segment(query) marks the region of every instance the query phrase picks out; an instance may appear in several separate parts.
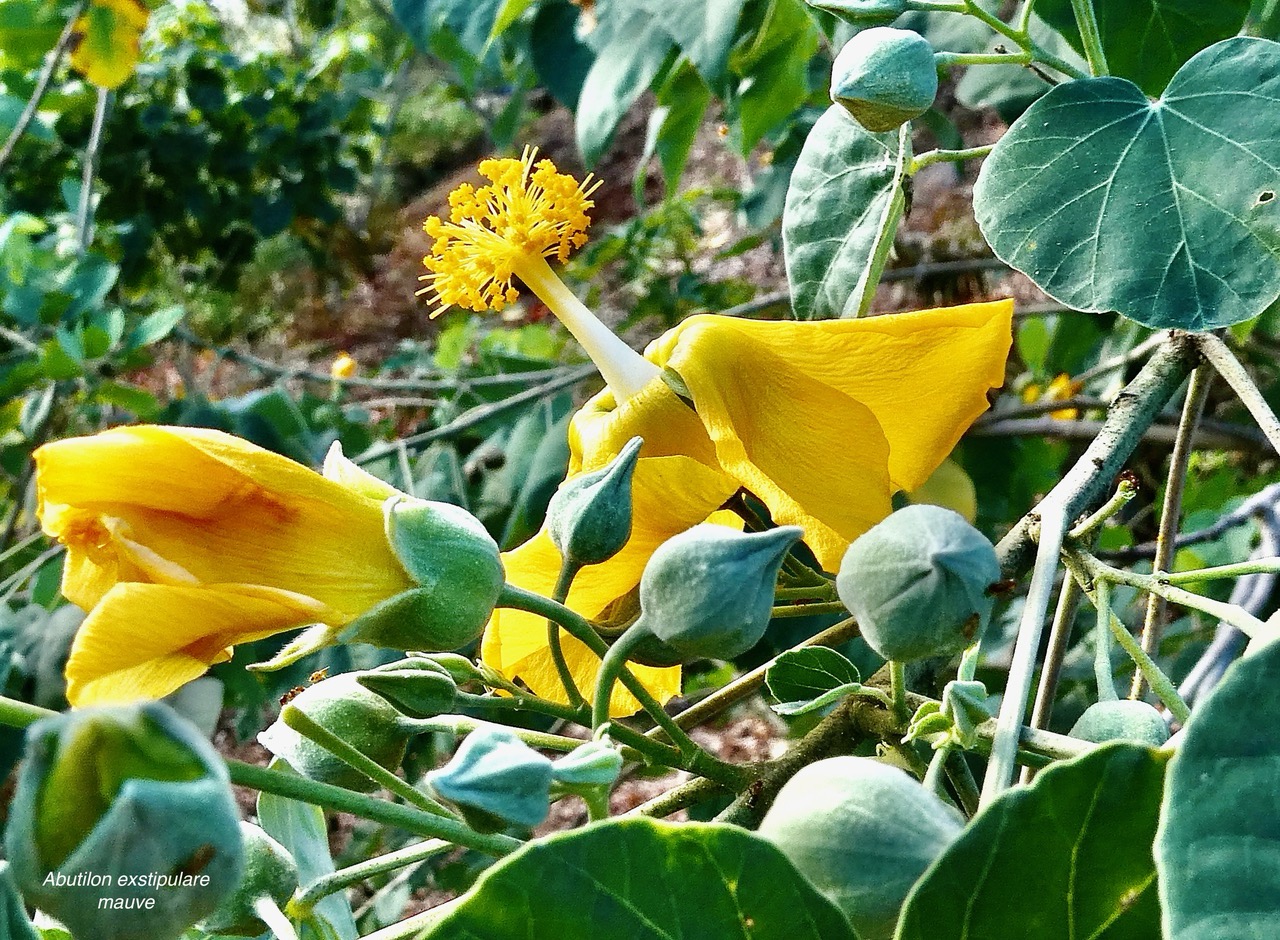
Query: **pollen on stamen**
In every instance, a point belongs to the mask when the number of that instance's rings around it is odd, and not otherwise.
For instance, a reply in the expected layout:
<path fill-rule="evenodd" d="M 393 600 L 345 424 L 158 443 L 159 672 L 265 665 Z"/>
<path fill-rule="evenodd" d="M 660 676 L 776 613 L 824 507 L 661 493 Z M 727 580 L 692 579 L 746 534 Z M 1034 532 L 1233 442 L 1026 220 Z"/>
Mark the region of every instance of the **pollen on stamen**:
<path fill-rule="evenodd" d="M 519 297 L 511 282 L 523 258 L 549 257 L 563 263 L 586 242 L 594 193 L 601 183 L 590 175 L 580 183 L 570 175 L 558 172 L 550 159 L 536 161 L 536 148 L 526 147 L 520 159 L 502 158 L 482 161 L 478 170 L 491 184 L 478 187 L 463 183 L 449 196 L 449 220 L 432 215 L 424 223 L 424 232 L 435 240 L 430 254 L 423 258 L 428 272 L 418 279 L 427 285 L 415 293 L 429 295 L 432 318 L 454 305 L 475 311 L 500 311 Z"/>

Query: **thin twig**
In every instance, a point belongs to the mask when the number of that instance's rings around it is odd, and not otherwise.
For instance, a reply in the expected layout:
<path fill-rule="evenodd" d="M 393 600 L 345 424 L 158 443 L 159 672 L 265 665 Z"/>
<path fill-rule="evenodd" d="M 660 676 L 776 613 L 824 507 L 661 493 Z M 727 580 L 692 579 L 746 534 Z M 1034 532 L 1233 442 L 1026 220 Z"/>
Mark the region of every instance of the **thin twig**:
<path fill-rule="evenodd" d="M 1245 368 L 1222 339 L 1212 333 L 1196 334 L 1195 341 L 1202 354 L 1228 383 L 1250 413 L 1274 448 L 1280 453 L 1280 421 Z"/>
<path fill-rule="evenodd" d="M 1094 440 L 1104 430 L 1105 422 L 1084 419 L 1066 420 L 1045 417 L 1020 419 L 1016 418 L 1004 419 L 992 414 L 988 419 L 976 421 L 968 433 L 977 437 L 1009 437 L 1032 436 L 1076 440 Z M 1267 441 L 1252 428 L 1238 425 L 1226 425 L 1206 421 L 1197 431 L 1193 445 L 1197 449 L 1253 451 L 1268 446 Z M 1175 444 L 1178 430 L 1172 425 L 1154 423 L 1142 433 L 1142 442 L 1169 445 Z"/>
<path fill-rule="evenodd" d="M 1176 536 L 1180 525 L 1182 502 L 1194 435 L 1205 407 L 1212 382 L 1212 374 L 1207 366 L 1202 364 L 1194 369 L 1191 375 L 1180 421 L 1170 460 L 1161 513 L 1153 571 L 1156 575 L 1169 570 L 1174 556 Z M 1165 599 L 1157 593 L 1150 593 L 1148 599 L 1141 636 L 1141 648 L 1150 656 L 1156 656 L 1163 629 L 1166 609 Z M 1135 670 L 1129 697 L 1137 701 L 1143 696 L 1145 684 L 1141 671 Z"/>
<path fill-rule="evenodd" d="M 1083 594 L 1074 578 L 1066 577 L 1063 581 L 1051 629 L 1036 696 L 1028 726 L 1037 729 L 1048 729 L 1062 666 L 1068 648 L 1080 601 Z M 1032 769 L 1024 766 L 1020 782 L 1027 783 L 1031 780 Z"/>
<path fill-rule="evenodd" d="M 1176 548 L 1182 548 L 1218 539 L 1231 529 L 1249 522 L 1254 517 L 1280 504 L 1280 483 L 1269 485 L 1247 499 L 1234 509 L 1222 515 L 1212 524 L 1202 529 L 1178 535 L 1174 543 Z M 1125 562 L 1153 558 L 1156 550 L 1156 542 L 1148 542 L 1132 546 L 1099 552 L 1099 556 L 1110 562 Z"/>
<path fill-rule="evenodd" d="M 98 88 L 90 136 L 84 152 L 81 183 L 76 218 L 76 229 L 79 252 L 83 257 L 93 239 L 93 183 L 102 142 L 105 119 L 112 95 L 110 89 Z"/>

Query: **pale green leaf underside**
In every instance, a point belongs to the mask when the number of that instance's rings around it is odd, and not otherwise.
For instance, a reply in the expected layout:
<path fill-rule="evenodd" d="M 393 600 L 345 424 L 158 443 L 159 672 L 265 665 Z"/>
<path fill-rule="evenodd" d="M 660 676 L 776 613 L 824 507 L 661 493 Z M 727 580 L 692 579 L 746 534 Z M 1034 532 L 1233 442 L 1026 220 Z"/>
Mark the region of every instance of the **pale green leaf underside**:
<path fill-rule="evenodd" d="M 1274 731 L 1280 719 L 1280 643 L 1275 643 L 1233 665 L 1215 691 L 1192 713 L 1182 745 L 1171 765 L 1156 848 L 1166 936 L 1170 940 L 1270 940 L 1280 936 L 1280 739 Z"/>
<path fill-rule="evenodd" d="M 1151 102 L 1133 83 L 1112 77 L 1063 83 L 1039 100 L 1012 126 L 985 163 L 975 189 L 975 210 L 981 229 L 999 257 L 1027 275 L 1053 297 L 1074 308 L 1091 311 L 1115 310 L 1149 327 L 1209 330 L 1253 319 L 1280 294 L 1280 43 L 1241 37 L 1216 44 L 1185 63 L 1159 101 Z"/>

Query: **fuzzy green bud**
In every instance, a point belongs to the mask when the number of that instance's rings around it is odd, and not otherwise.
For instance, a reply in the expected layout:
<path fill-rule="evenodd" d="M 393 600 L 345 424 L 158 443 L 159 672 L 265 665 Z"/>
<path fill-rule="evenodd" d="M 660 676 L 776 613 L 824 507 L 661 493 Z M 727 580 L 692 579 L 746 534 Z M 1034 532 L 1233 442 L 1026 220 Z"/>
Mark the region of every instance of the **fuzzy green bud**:
<path fill-rule="evenodd" d="M 298 866 L 286 849 L 257 825 L 241 822 L 241 831 L 244 847 L 244 871 L 238 885 L 200 925 L 205 932 L 216 935 L 255 937 L 267 930 L 268 926 L 257 916 L 256 905 L 265 898 L 282 907 L 292 896 L 300 884 Z"/>
<path fill-rule="evenodd" d="M 589 741 L 571 751 L 553 763 L 552 770 L 555 784 L 570 792 L 583 788 L 612 786 L 621 771 L 623 762 L 621 754 L 617 749 L 601 741 Z"/>
<path fill-rule="evenodd" d="M 811 7 L 834 15 L 844 21 L 857 26 L 883 26 L 892 22 L 908 10 L 907 0 L 805 0 Z"/>
<path fill-rule="evenodd" d="M 883 658 L 903 662 L 954 654 L 975 643 L 989 622 L 994 602 L 990 589 L 1002 576 L 992 544 L 957 513 L 937 506 L 917 505 L 900 509 L 855 540 L 844 556 L 836 582 L 839 597 L 856 618 L 865 641 Z"/>
<path fill-rule="evenodd" d="M 480 728 L 468 735 L 447 764 L 427 775 L 427 783 L 438 796 L 458 806 L 470 823 L 491 829 L 498 821 L 529 828 L 545 820 L 550 808 L 550 790 L 553 779 L 552 762 L 520 740 L 514 732 L 499 726 Z"/>
<path fill-rule="evenodd" d="M 1152 747 L 1161 747 L 1168 741 L 1169 731 L 1165 720 L 1154 707 L 1145 702 L 1129 700 L 1115 700 L 1095 703 L 1087 708 L 1069 732 L 1072 737 L 1099 744 L 1117 740 L 1130 742 Z"/>
<path fill-rule="evenodd" d="M 595 471 L 580 474 L 564 482 L 551 499 L 546 512 L 546 528 L 552 541 L 568 561 L 577 565 L 594 565 L 606 561 L 622 549 L 630 538 L 632 525 L 632 479 L 643 441 L 637 437 L 631 439 L 608 465 Z"/>
<path fill-rule="evenodd" d="M 903 901 L 918 878 L 960 833 L 964 824 L 959 814 L 904 771 L 871 758 L 846 756 L 822 759 L 804 767 L 781 788 L 757 833 L 775 844 L 816 888 L 846 913 L 858 936 L 867 940 L 888 940 L 893 936 Z"/>
<path fill-rule="evenodd" d="M 385 768 L 395 770 L 403 759 L 413 725 L 383 697 L 363 687 L 354 673 L 345 673 L 324 680 L 306 689 L 290 701 L 287 707 L 298 709 L 309 718 Z M 258 741 L 274 755 L 284 760 L 299 773 L 316 780 L 366 792 L 375 788 L 375 784 L 330 751 L 289 727 L 283 720 L 279 719 L 258 735 Z"/>
<path fill-rule="evenodd" d="M 757 533 L 744 533 L 719 525 L 700 524 L 667 540 L 654 552 L 643 571 L 639 589 L 641 616 L 636 628 L 646 630 L 657 642 L 641 643 L 634 656 L 639 661 L 665 665 L 705 657 L 731 659 L 751 649 L 762 637 L 771 619 L 777 574 L 788 551 L 804 535 L 800 527 L 784 526 Z"/>
<path fill-rule="evenodd" d="M 418 585 L 375 606 L 340 633 L 343 642 L 364 642 L 387 648 L 403 650 L 448 651 L 463 647 L 478 639 L 489 619 L 505 581 L 498 546 L 476 518 L 462 509 L 449 504 L 404 497 L 388 499 L 384 505 L 386 535 L 401 564 Z"/>
<path fill-rule="evenodd" d="M 457 699 L 457 684 L 447 668 L 431 659 L 423 657 L 411 657 L 356 674 L 358 682 L 365 688 L 381 696 L 402 713 L 414 718 L 423 719 L 453 712 Z"/>
<path fill-rule="evenodd" d="M 879 26 L 859 32 L 841 49 L 832 67 L 831 100 L 841 105 L 866 129 L 873 132 L 889 131 L 922 114 L 931 107 L 938 90 L 938 76 L 933 48 L 919 33 L 885 26 Z"/>
<path fill-rule="evenodd" d="M 237 812 L 225 766 L 208 742 L 163 704 L 149 704 L 85 709 L 41 720 L 28 729 L 26 759 L 21 769 L 5 839 L 15 878 L 25 898 L 65 924 L 75 936 L 97 940 L 172 940 L 215 908 L 239 880 L 242 869 L 242 843 Z"/>

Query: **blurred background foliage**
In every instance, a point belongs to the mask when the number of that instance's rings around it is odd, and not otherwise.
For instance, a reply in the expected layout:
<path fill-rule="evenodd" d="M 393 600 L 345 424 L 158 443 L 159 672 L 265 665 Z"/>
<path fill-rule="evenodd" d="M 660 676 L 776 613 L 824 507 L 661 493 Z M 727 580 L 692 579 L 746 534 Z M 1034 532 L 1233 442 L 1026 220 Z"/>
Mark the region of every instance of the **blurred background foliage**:
<path fill-rule="evenodd" d="M 0 0 L 0 342 L 0 686 L 40 705 L 59 705 L 61 664 L 79 613 L 59 606 L 60 553 L 36 529 L 30 454 L 41 442 L 135 420 L 220 427 L 314 466 L 333 442 L 403 490 L 468 507 L 507 548 L 536 532 L 548 499 L 567 469 L 567 416 L 598 385 L 581 354 L 533 299 L 490 319 L 453 311 L 432 322 L 414 293 L 427 243 L 420 226 L 483 155 L 537 146 L 564 169 L 602 177 L 591 241 L 567 268 L 586 300 L 638 345 L 692 313 L 714 311 L 773 318 L 790 315 L 779 225 L 792 169 L 827 98 L 831 59 L 854 29 L 798 0 L 153 0 L 133 71 L 113 89 L 98 89 L 70 63 L 64 28 L 85 6 L 80 0 Z M 954 455 L 978 492 L 978 525 L 995 538 L 1032 505 L 1094 434 L 1106 403 L 1138 365 L 1148 332 L 1129 322 L 1062 309 L 994 259 L 978 232 L 968 200 L 977 165 L 938 164 L 915 176 L 911 204 L 872 309 L 881 312 L 1013 294 L 1020 305 L 1006 388 Z M 1187 530 L 1207 530 L 1280 472 L 1226 390 L 1213 391 L 1184 501 Z M 917 150 L 988 144 L 1049 85 L 1032 70 L 1002 66 L 951 70 L 934 108 L 916 124 Z M 1132 464 L 1143 490 L 1100 546 L 1129 559 L 1148 556 L 1175 412 L 1169 413 Z M 282 692 L 314 666 L 265 678 L 224 667 L 230 747 L 257 728 Z M 969 17 L 910 13 L 897 24 L 923 31 L 937 50 L 991 50 L 994 34 Z M 1272 311 L 1238 329 L 1272 405 L 1280 405 L 1280 318 Z M 1242 559 L 1258 537 L 1249 512 L 1182 551 L 1180 567 Z M 1215 625 L 1186 616 L 1164 640 L 1175 678 L 1193 662 Z M 395 921 L 426 868 L 373 899 L 364 915 L 373 924 Z M 1084 626 L 1061 685 L 1066 702 L 1088 682 L 1090 654 Z M 751 663 L 830 622 L 783 620 Z M 472 861 L 453 859 L 430 876 L 455 889 L 474 875 Z M 1280 29 L 1275 4 L 1258 0 L 1250 30 L 1273 37 Z M 354 833 L 350 856 L 367 855 L 383 831 Z M 1034 25 L 1047 48 L 1071 52 L 1046 23 Z M 710 664 L 690 684 L 705 689 L 725 677 Z M 340 351 L 356 359 L 354 375 L 330 374 Z M 247 644 L 232 665 L 262 658 Z M 1064 706 L 1054 718 L 1066 727 L 1076 716 Z"/>

